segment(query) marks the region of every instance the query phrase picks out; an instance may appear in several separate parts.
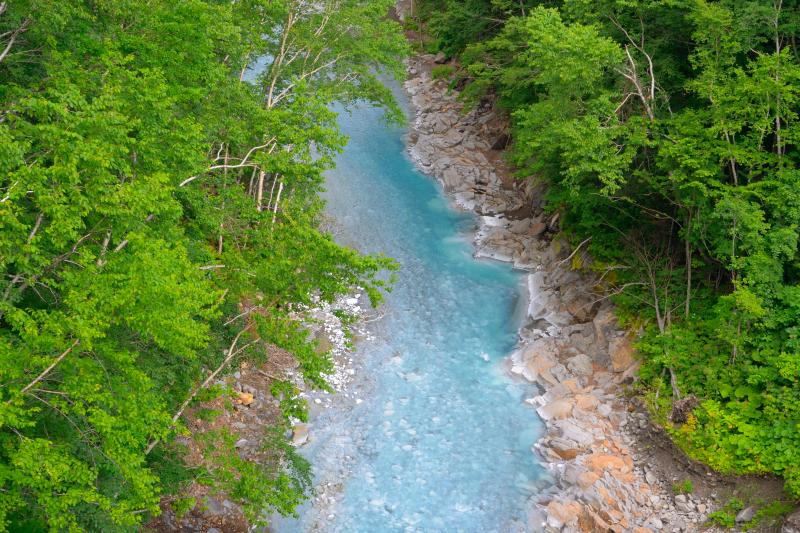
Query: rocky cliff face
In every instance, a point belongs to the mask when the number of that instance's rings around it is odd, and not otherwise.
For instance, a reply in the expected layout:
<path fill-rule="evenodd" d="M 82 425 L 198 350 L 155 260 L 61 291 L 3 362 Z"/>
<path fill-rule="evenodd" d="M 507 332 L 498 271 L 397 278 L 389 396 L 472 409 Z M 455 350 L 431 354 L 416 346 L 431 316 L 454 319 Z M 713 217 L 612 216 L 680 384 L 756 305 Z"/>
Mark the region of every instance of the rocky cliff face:
<path fill-rule="evenodd" d="M 595 281 L 571 270 L 565 242 L 557 238 L 558 216 L 546 216 L 541 209 L 541 190 L 530 181 L 514 181 L 496 148 L 503 146 L 505 124 L 488 105 L 466 112 L 444 82 L 433 80 L 429 73 L 436 57 L 420 56 L 409 62 L 409 80 L 405 86 L 412 102 L 414 114 L 409 140 L 409 154 L 423 171 L 439 180 L 457 207 L 480 215 L 475 242 L 475 256 L 510 262 L 528 273 L 529 304 L 518 347 L 507 363 L 511 374 L 539 385 L 541 394 L 527 400 L 546 423 L 547 433 L 533 448 L 552 473 L 554 484 L 550 491 L 532 503 L 530 526 L 533 531 L 600 531 L 605 532 L 694 531 L 705 521 L 713 503 L 687 495 L 673 496 L 670 482 L 651 471 L 643 457 L 634 451 L 635 433 L 650 426 L 645 415 L 629 411 L 629 404 L 621 397 L 626 385 L 635 379 L 637 365 L 629 335 L 617 327 L 611 305 L 592 291 Z"/>

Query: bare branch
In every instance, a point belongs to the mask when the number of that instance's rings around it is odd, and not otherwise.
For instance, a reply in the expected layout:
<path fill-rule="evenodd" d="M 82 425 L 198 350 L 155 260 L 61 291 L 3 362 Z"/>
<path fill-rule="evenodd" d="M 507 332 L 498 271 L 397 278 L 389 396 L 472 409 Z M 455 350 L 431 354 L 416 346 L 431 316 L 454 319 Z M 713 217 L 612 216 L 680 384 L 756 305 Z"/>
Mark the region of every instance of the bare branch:
<path fill-rule="evenodd" d="M 26 244 L 30 244 L 39 229 L 43 219 L 44 215 L 43 213 L 39 213 L 32 229 L 27 238 Z"/>
<path fill-rule="evenodd" d="M 104 258 L 108 248 L 112 233 L 111 230 L 108 230 L 104 238 L 101 249 L 100 253 L 96 262 L 96 266 L 101 266 L 105 263 Z"/>
<path fill-rule="evenodd" d="M 25 394 L 33 387 L 48 375 L 80 342 L 79 339 L 76 339 L 69 348 L 68 348 L 60 355 L 38 376 L 21 390 L 19 394 Z"/>
<path fill-rule="evenodd" d="M 123 249 L 129 244 L 129 239 L 125 239 L 117 245 L 112 252 L 117 253 Z M 153 220 L 155 216 L 154 214 L 150 214 L 145 220 L 145 224 Z"/>
<path fill-rule="evenodd" d="M 592 237 L 589 237 L 579 244 L 571 254 L 566 258 L 558 263 L 557 264 L 556 266 L 560 266 L 565 263 L 571 260 L 584 244 L 585 244 L 592 240 Z"/>
<path fill-rule="evenodd" d="M 258 150 L 271 147 L 268 153 L 272 153 L 276 145 L 276 137 L 273 136 L 266 144 L 254 147 L 250 150 L 240 162 L 234 165 L 223 164 L 210 166 L 205 172 L 221 169 L 254 168 L 258 168 L 258 166 L 249 162 L 249 158 Z M 202 176 L 202 174 L 199 174 L 186 179 L 179 184 L 179 187 L 183 187 Z M 215 160 L 219 160 L 219 152 L 217 157 Z"/>
<path fill-rule="evenodd" d="M 284 190 L 284 186 L 283 182 L 280 182 L 278 192 L 273 210 L 272 226 L 274 227 L 275 222 L 276 220 L 278 208 L 281 196 L 281 194 Z"/>
<path fill-rule="evenodd" d="M 10 33 L 10 37 L 5 47 L 1 53 L 0 51 L 0 63 L 6 58 L 14 44 L 19 35 L 27 30 L 31 20 L 26 18 L 17 29 Z M 0 11 L 0 14 L 5 11 L 6 7 L 5 1 L 2 5 L 2 11 Z"/>
<path fill-rule="evenodd" d="M 655 119 L 652 104 L 655 100 L 656 81 L 652 56 L 648 54 L 644 47 L 644 31 L 642 23 L 642 32 L 639 44 L 636 42 L 622 25 L 614 18 L 614 17 L 608 16 L 611 21 L 625 36 L 634 48 L 642 54 L 646 59 L 648 64 L 647 71 L 649 78 L 649 86 L 648 91 L 643 87 L 638 75 L 635 61 L 630 52 L 628 45 L 624 46 L 630 70 L 629 74 L 618 70 L 620 74 L 633 83 L 641 100 L 647 114 L 651 121 Z"/>
<path fill-rule="evenodd" d="M 172 424 L 176 423 L 183 414 L 186 409 L 200 392 L 210 385 L 211 383 L 224 368 L 226 368 L 233 358 L 250 346 L 260 341 L 259 338 L 235 350 L 241 336 L 250 328 L 246 327 L 236 335 L 226 353 L 226 356 L 220 365 L 198 386 L 192 391 L 179 408 L 172 418 Z M 146 449 L 146 454 L 150 453 L 154 447 L 158 444 L 159 440 L 155 439 L 149 443 Z"/>

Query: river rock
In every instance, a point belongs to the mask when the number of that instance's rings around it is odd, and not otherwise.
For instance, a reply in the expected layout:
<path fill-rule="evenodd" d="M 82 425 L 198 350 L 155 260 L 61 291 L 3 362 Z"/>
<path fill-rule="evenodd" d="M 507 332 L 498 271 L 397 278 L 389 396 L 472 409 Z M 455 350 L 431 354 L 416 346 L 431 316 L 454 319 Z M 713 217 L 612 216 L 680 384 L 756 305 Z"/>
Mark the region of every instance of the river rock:
<path fill-rule="evenodd" d="M 570 420 L 559 420 L 554 422 L 554 426 L 560 431 L 563 438 L 571 440 L 579 444 L 580 446 L 587 447 L 593 444 L 595 439 L 591 433 L 580 427 L 574 422 Z"/>
<path fill-rule="evenodd" d="M 580 409 L 587 411 L 592 411 L 597 409 L 600 404 L 600 400 L 595 395 L 591 394 L 579 394 L 575 396 L 575 400 L 576 406 Z"/>
<path fill-rule="evenodd" d="M 785 519 L 781 529 L 781 533 L 800 533 L 800 509 L 799 509 L 787 517 Z"/>
<path fill-rule="evenodd" d="M 756 511 L 754 507 L 750 506 L 745 508 L 738 512 L 735 518 L 736 524 L 743 524 L 751 521 L 755 518 Z"/>
<path fill-rule="evenodd" d="M 525 401 L 535 407 L 545 423 L 548 433 L 534 447 L 549 464 L 558 485 L 531 514 L 530 529 L 566 532 L 588 531 L 650 533 L 661 530 L 668 516 L 668 531 L 684 529 L 671 494 L 664 493 L 659 483 L 647 483 L 640 459 L 633 460 L 622 426 L 630 417 L 623 402 L 617 401 L 621 383 L 635 379 L 637 365 L 631 340 L 620 333 L 610 302 L 595 302 L 591 281 L 562 262 L 568 253 L 561 240 L 549 241 L 542 238 L 548 231 L 559 231 L 559 213 L 544 214 L 545 184 L 529 179 L 509 187 L 511 173 L 488 149 L 504 144 L 502 117 L 495 116 L 490 105 L 482 105 L 464 114 L 456 94 L 440 81 L 430 79 L 431 62 L 446 62 L 447 57 L 428 55 L 409 64 L 418 74 L 406 84 L 416 111 L 414 126 L 419 132 L 409 151 L 416 164 L 440 181 L 458 207 L 482 215 L 476 238 L 475 255 L 512 262 L 515 267 L 528 271 L 529 302 L 525 326 L 520 331 L 521 346 L 511 357 L 510 371 L 542 387 L 540 395 Z"/>
<path fill-rule="evenodd" d="M 556 400 L 537 409 L 538 414 L 545 420 L 562 419 L 570 417 L 574 406 L 573 402 L 563 399 L 559 400 Z"/>
<path fill-rule="evenodd" d="M 569 528 L 577 525 L 578 520 L 581 509 L 579 504 L 573 500 L 569 500 L 564 502 L 553 501 L 548 504 L 547 509 L 547 525 L 553 528 L 559 529 L 565 526 Z"/>
<path fill-rule="evenodd" d="M 554 339 L 550 338 L 540 338 L 526 348 L 525 348 L 520 357 L 524 365 L 524 370 L 523 374 L 530 382 L 541 382 L 551 385 L 555 385 L 559 382 L 550 371 L 557 365 L 557 360 L 558 348 Z"/>
<path fill-rule="evenodd" d="M 577 481 L 578 486 L 583 490 L 586 490 L 597 482 L 600 477 L 597 473 L 591 471 L 587 471 L 579 475 Z"/>
<path fill-rule="evenodd" d="M 576 442 L 568 438 L 560 437 L 553 437 L 548 441 L 548 445 L 560 458 L 567 460 L 571 460 L 578 456 L 583 450 L 581 446 Z"/>
<path fill-rule="evenodd" d="M 592 361 L 590 357 L 584 354 L 580 354 L 568 359 L 567 368 L 575 374 L 585 376 L 589 376 L 593 374 L 593 370 Z"/>
<path fill-rule="evenodd" d="M 612 371 L 619 373 L 623 372 L 634 364 L 634 350 L 630 341 L 626 336 L 613 338 L 609 342 L 609 355 L 611 359 Z"/>
<path fill-rule="evenodd" d="M 293 446 L 298 447 L 302 446 L 308 442 L 309 436 L 309 427 L 307 424 L 300 423 L 293 425 L 292 432 L 292 442 Z"/>

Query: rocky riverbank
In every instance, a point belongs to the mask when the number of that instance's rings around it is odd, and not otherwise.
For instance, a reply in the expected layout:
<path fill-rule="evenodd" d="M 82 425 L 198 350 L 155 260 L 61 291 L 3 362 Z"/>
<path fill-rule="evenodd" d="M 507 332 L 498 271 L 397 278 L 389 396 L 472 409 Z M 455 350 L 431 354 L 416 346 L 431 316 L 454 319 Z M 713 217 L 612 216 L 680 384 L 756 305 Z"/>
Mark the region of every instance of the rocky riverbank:
<path fill-rule="evenodd" d="M 297 359 L 291 354 L 274 346 L 268 347 L 268 357 L 264 364 L 256 366 L 243 362 L 231 369 L 231 373 L 214 381 L 213 386 L 232 393 L 233 401 L 227 401 L 228 395 L 217 396 L 188 409 L 185 416 L 190 435 L 178 437 L 177 442 L 187 450 L 186 460 L 189 465 L 200 468 L 208 467 L 213 448 L 226 449 L 219 435 L 228 434 L 233 436 L 235 453 L 242 459 L 257 465 L 272 459 L 263 456 L 262 445 L 275 437 L 268 430 L 276 426 L 281 416 L 278 399 L 272 393 L 272 385 L 277 381 L 288 381 L 294 384 L 299 397 L 308 403 L 311 416 L 336 404 L 350 405 L 360 403 L 357 392 L 349 387 L 358 372 L 360 362 L 355 356 L 352 338 L 357 337 L 370 338 L 365 325 L 375 317 L 368 317 L 362 289 L 354 288 L 352 294 L 341 296 L 331 303 L 314 299 L 311 306 L 296 310 L 296 318 L 304 324 L 310 336 L 319 342 L 319 350 L 329 352 L 333 362 L 333 372 L 326 377 L 332 392 L 308 388 L 301 375 Z M 148 524 L 147 531 L 171 531 L 217 533 L 243 533 L 253 530 L 240 504 L 230 495 L 199 482 L 191 482 L 182 492 L 179 498 L 165 499 L 161 503 L 162 514 Z M 334 503 L 340 487 L 333 483 L 321 483 L 315 487 L 312 497 L 312 505 L 324 516 Z M 293 445 L 300 448 L 313 438 L 313 425 L 293 419 L 291 439 Z"/>
<path fill-rule="evenodd" d="M 556 481 L 551 490 L 532 502 L 530 528 L 535 531 L 607 531 L 644 533 L 654 531 L 693 531 L 701 528 L 715 502 L 687 494 L 673 494 L 673 478 L 651 469 L 644 457 L 636 451 L 636 434 L 651 425 L 645 415 L 634 411 L 622 395 L 635 378 L 638 367 L 629 335 L 617 326 L 612 306 L 593 292 L 594 282 L 569 268 L 571 259 L 565 242 L 558 238 L 558 216 L 547 217 L 542 210 L 541 187 L 513 180 L 500 151 L 506 144 L 505 122 L 486 104 L 466 113 L 445 81 L 431 79 L 431 67 L 443 58 L 422 54 L 409 62 L 406 89 L 411 99 L 414 115 L 409 137 L 409 155 L 423 171 L 439 180 L 457 208 L 478 213 L 480 224 L 475 237 L 475 256 L 510 262 L 528 273 L 529 304 L 518 347 L 507 363 L 511 374 L 539 385 L 540 394 L 527 400 L 546 423 L 548 433 L 533 447 Z"/>

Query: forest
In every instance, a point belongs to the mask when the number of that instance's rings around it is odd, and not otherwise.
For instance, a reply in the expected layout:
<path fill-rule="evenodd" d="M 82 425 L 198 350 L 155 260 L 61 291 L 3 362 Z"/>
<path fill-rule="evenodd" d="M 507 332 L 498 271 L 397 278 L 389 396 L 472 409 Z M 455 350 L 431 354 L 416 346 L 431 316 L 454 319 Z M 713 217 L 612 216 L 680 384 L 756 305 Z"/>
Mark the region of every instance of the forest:
<path fill-rule="evenodd" d="M 510 117 L 508 156 L 522 179 L 542 180 L 548 186 L 547 209 L 561 215 L 561 225 L 574 245 L 587 253 L 574 255 L 573 267 L 595 272 L 600 297 L 614 299 L 622 322 L 640 337 L 637 346 L 642 362 L 638 387 L 656 419 L 665 425 L 678 445 L 691 456 L 724 473 L 764 473 L 782 476 L 789 494 L 800 498 L 800 256 L 797 249 L 800 200 L 798 101 L 800 94 L 799 33 L 800 13 L 797 2 L 778 0 L 552 0 L 423 0 L 414 13 L 432 39 L 423 46 L 458 61 L 453 83 L 467 103 L 492 102 Z M 681 425 L 670 421 L 672 406 L 679 402 L 694 407 Z"/>
<path fill-rule="evenodd" d="M 300 311 L 318 298 L 329 302 L 359 285 L 376 305 L 390 286 L 391 259 L 342 247 L 324 229 L 323 176 L 346 143 L 331 104 L 382 106 L 398 121 L 402 113 L 382 79 L 403 76 L 408 45 L 400 24 L 388 17 L 394 0 L 73 0 L 0 1 L 0 531 L 132 531 L 161 513 L 161 502 L 195 480 L 225 490 L 258 522 L 273 514 L 291 515 L 310 494 L 309 464 L 288 442 L 292 419 L 304 419 L 307 408 L 289 381 L 274 384 L 281 411 L 264 464 L 226 464 L 190 469 L 181 443 L 187 408 L 215 391 L 209 386 L 238 363 L 266 361 L 273 346 L 292 354 L 307 385 L 324 389 L 332 360 L 307 334 Z M 492 104 L 509 118 L 507 156 L 521 179 L 547 184 L 546 204 L 573 246 L 572 267 L 595 275 L 597 298 L 615 302 L 621 323 L 636 335 L 641 366 L 635 390 L 685 453 L 723 473 L 780 475 L 790 496 L 800 499 L 800 172 L 800 44 L 800 6 L 793 0 L 415 0 L 410 24 L 424 24 L 425 49 L 453 61 L 452 82 L 467 105 Z M 679 421 L 675 406 L 689 406 Z"/>
<path fill-rule="evenodd" d="M 330 235 L 320 231 L 322 175 L 345 142 L 329 104 L 363 102 L 398 110 L 379 75 L 401 75 L 406 42 L 398 24 L 386 18 L 391 0 L 241 0 L 142 1 L 138 0 L 0 1 L 0 420 L 0 531 L 132 531 L 160 512 L 159 501 L 192 479 L 221 486 L 257 520 L 271 513 L 291 514 L 308 495 L 308 465 L 286 442 L 289 416 L 303 418 L 303 401 L 282 401 L 283 416 L 267 464 L 259 467 L 187 469 L 176 437 L 184 433 L 182 414 L 233 363 L 265 360 L 270 345 L 292 352 L 307 383 L 324 388 L 331 361 L 306 335 L 295 311 L 315 297 L 328 301 L 359 284 L 376 303 L 387 286 L 382 272 L 395 266 L 382 256 L 364 256 L 334 243 Z M 292 383 L 276 384 L 276 395 L 291 396 Z M 248 69 L 262 58 L 270 59 L 259 73 Z"/>

